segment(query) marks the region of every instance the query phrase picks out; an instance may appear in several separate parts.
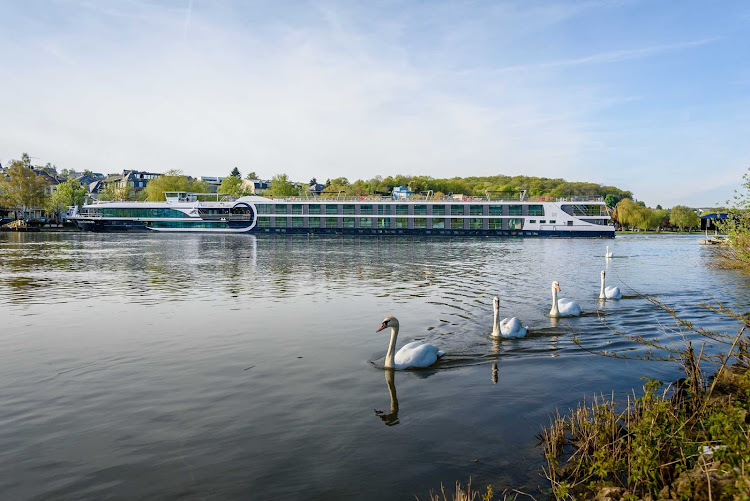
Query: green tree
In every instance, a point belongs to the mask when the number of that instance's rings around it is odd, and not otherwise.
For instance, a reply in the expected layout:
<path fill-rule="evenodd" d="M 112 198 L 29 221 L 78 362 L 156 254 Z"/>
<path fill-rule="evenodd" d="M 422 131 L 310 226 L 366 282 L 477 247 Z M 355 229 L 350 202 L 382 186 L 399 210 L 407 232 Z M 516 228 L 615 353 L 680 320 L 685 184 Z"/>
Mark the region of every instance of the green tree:
<path fill-rule="evenodd" d="M 604 200 L 608 207 L 615 207 L 620 200 L 615 194 L 610 193 L 606 195 L 605 194 Z"/>
<path fill-rule="evenodd" d="M 230 176 L 223 179 L 218 189 L 218 193 L 226 193 L 238 197 L 251 195 L 252 193 L 250 189 L 244 184 L 241 178 L 233 176 Z"/>
<path fill-rule="evenodd" d="M 30 165 L 27 153 L 23 155 L 27 158 L 20 161 L 16 160 L 12 161 L 6 171 L 7 179 L 0 178 L 0 199 L 5 206 L 10 208 L 19 209 L 23 212 L 30 208 L 41 208 L 45 198 L 45 188 L 46 184 L 42 178 L 34 172 Z"/>
<path fill-rule="evenodd" d="M 241 174 L 238 168 L 236 167 L 234 167 L 230 174 L 233 178 L 234 177 L 241 179 Z"/>
<path fill-rule="evenodd" d="M 251 180 L 258 179 L 258 177 L 255 171 L 253 171 L 248 174 L 247 174 L 246 178 L 247 180 Z"/>
<path fill-rule="evenodd" d="M 99 200 L 106 201 L 120 201 L 127 200 L 129 194 L 127 189 L 119 187 L 114 182 L 110 182 L 105 184 L 105 186 L 102 190 L 98 196 Z"/>
<path fill-rule="evenodd" d="M 281 197 L 298 195 L 298 191 L 289 180 L 287 174 L 280 174 L 273 177 L 270 185 L 269 192 L 272 196 L 276 196 Z"/>
<path fill-rule="evenodd" d="M 671 225 L 676 226 L 682 231 L 686 228 L 690 229 L 693 227 L 699 226 L 700 222 L 700 218 L 695 212 L 695 211 L 685 206 L 677 205 L 672 208 L 669 221 Z"/>
<path fill-rule="evenodd" d="M 57 216 L 68 207 L 72 206 L 79 207 L 83 205 L 85 201 L 87 190 L 76 180 L 71 178 L 63 183 L 58 184 L 57 189 L 47 200 L 47 210 Z"/>
<path fill-rule="evenodd" d="M 148 201 L 162 201 L 166 200 L 164 193 L 177 191 L 182 192 L 207 193 L 209 189 L 208 183 L 189 178 L 185 176 L 178 170 L 171 170 L 155 179 L 150 180 L 143 191 Z"/>

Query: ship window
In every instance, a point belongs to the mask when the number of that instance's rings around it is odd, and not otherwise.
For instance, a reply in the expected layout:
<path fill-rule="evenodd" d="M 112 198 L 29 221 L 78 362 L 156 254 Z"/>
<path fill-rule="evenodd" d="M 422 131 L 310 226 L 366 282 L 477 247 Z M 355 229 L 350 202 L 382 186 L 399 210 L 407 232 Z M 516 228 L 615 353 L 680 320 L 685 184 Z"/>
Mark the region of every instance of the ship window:
<path fill-rule="evenodd" d="M 373 206 L 371 205 L 361 205 L 360 208 L 360 214 L 366 215 L 370 215 L 373 214 Z"/>
<path fill-rule="evenodd" d="M 385 215 L 390 214 L 390 206 L 386 205 L 378 205 L 377 208 L 377 213 L 380 215 Z"/>
<path fill-rule="evenodd" d="M 426 205 L 414 205 L 414 215 L 426 215 Z"/>
<path fill-rule="evenodd" d="M 445 219 L 443 218 L 436 218 L 432 220 L 432 228 L 437 229 L 441 229 L 445 228 Z"/>
<path fill-rule="evenodd" d="M 288 227 L 288 218 L 286 217 L 275 217 L 274 220 L 274 227 Z"/>
<path fill-rule="evenodd" d="M 258 214 L 269 214 L 270 212 L 270 204 L 258 204 L 257 206 L 257 210 Z"/>
<path fill-rule="evenodd" d="M 379 228 L 389 228 L 390 226 L 390 218 L 377 218 L 377 224 Z"/>
<path fill-rule="evenodd" d="M 338 205 L 334 204 L 327 204 L 325 210 L 325 214 L 338 214 Z"/>
<path fill-rule="evenodd" d="M 470 221 L 470 228 L 473 229 L 482 229 L 483 225 L 482 222 L 483 220 L 479 218 L 471 218 Z"/>
<path fill-rule="evenodd" d="M 511 215 L 521 215 L 522 213 L 522 206 L 520 205 L 509 205 L 509 210 L 508 214 Z"/>
<path fill-rule="evenodd" d="M 312 228 L 319 228 L 321 225 L 320 220 L 322 219 L 319 217 L 310 217 L 309 220 L 309 227 Z"/>
<path fill-rule="evenodd" d="M 355 224 L 354 223 L 354 218 L 352 217 L 344 217 L 343 220 L 343 227 L 346 228 L 354 228 Z"/>
<path fill-rule="evenodd" d="M 312 204 L 308 206 L 308 213 L 311 214 L 321 214 L 321 210 L 320 205 L 316 204 Z"/>
<path fill-rule="evenodd" d="M 426 219 L 424 218 L 414 218 L 413 222 L 414 224 L 414 228 L 422 228 L 420 229 L 426 228 Z"/>
<path fill-rule="evenodd" d="M 502 210 L 503 206 L 501 205 L 490 205 L 489 210 L 489 215 L 502 215 Z"/>
<path fill-rule="evenodd" d="M 326 218 L 325 221 L 325 227 L 328 228 L 337 228 L 338 226 L 338 218 L 332 217 L 330 218 Z"/>
<path fill-rule="evenodd" d="M 304 226 L 304 218 L 300 217 L 292 217 L 291 220 L 291 226 L 295 228 L 300 228 Z"/>
<path fill-rule="evenodd" d="M 471 205 L 470 208 L 470 215 L 482 215 L 483 213 L 483 206 L 479 205 Z"/>
<path fill-rule="evenodd" d="M 397 205 L 395 211 L 397 215 L 407 215 L 408 213 L 408 206 L 406 205 Z"/>
<path fill-rule="evenodd" d="M 540 224 L 546 224 L 546 220 L 540 220 L 540 222 L 539 220 Z"/>
<path fill-rule="evenodd" d="M 275 207 L 275 212 L 278 214 L 286 214 L 287 212 L 287 205 L 285 204 L 276 204 Z"/>
<path fill-rule="evenodd" d="M 533 224 L 537 222 L 537 220 L 529 220 L 530 223 Z"/>
<path fill-rule="evenodd" d="M 450 214 L 453 215 L 464 215 L 465 213 L 465 207 L 462 205 L 452 205 L 454 206 L 450 206 Z"/>
<path fill-rule="evenodd" d="M 359 225 L 362 228 L 368 228 L 372 227 L 372 218 L 360 218 Z"/>
<path fill-rule="evenodd" d="M 432 214 L 435 215 L 445 215 L 446 213 L 446 206 L 444 205 L 434 205 L 432 208 Z"/>
<path fill-rule="evenodd" d="M 543 216 L 544 214 L 544 210 L 542 205 L 529 205 L 529 210 L 528 214 L 532 216 Z"/>
<path fill-rule="evenodd" d="M 395 220 L 396 228 L 408 228 L 408 219 L 406 218 L 396 218 Z"/>
<path fill-rule="evenodd" d="M 523 219 L 519 218 L 512 218 L 508 220 L 508 227 L 510 230 L 514 230 L 521 229 L 523 226 Z"/>
<path fill-rule="evenodd" d="M 266 216 L 262 217 L 258 217 L 258 226 L 261 227 L 270 227 L 270 217 L 264 217 Z"/>
<path fill-rule="evenodd" d="M 567 225 L 569 226 L 573 226 L 573 221 L 567 221 Z"/>
<path fill-rule="evenodd" d="M 489 219 L 489 229 L 495 229 L 499 230 L 502 229 L 502 219 L 496 218 L 493 218 Z"/>
<path fill-rule="evenodd" d="M 464 220 L 462 219 L 456 218 L 452 218 L 450 223 L 451 229 L 463 229 L 464 225 Z"/>
<path fill-rule="evenodd" d="M 291 206 L 290 214 L 302 214 L 302 205 L 296 204 L 292 205 Z"/>
<path fill-rule="evenodd" d="M 347 204 L 343 205 L 342 210 L 343 214 L 351 215 L 355 214 L 355 206 L 352 204 Z"/>
<path fill-rule="evenodd" d="M 556 222 L 556 220 L 550 220 L 549 223 L 551 224 L 555 224 Z"/>

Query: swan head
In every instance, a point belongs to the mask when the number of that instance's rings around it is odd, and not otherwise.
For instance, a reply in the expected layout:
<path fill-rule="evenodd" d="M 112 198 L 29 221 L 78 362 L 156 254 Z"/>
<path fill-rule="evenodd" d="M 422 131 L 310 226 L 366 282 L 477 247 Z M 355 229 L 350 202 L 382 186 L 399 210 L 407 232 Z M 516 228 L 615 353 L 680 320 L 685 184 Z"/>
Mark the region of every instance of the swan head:
<path fill-rule="evenodd" d="M 557 291 L 561 291 L 560 285 L 559 285 L 558 281 L 553 281 L 552 284 L 552 289 L 556 289 Z"/>
<path fill-rule="evenodd" d="M 495 310 L 498 310 L 499 308 L 499 298 L 498 296 L 494 296 L 493 299 L 493 306 Z"/>
<path fill-rule="evenodd" d="M 398 328 L 399 324 L 398 320 L 394 317 L 393 316 L 389 316 L 384 319 L 381 325 L 376 331 L 376 332 L 380 332 L 388 327 L 394 327 Z"/>
<path fill-rule="evenodd" d="M 604 270 L 602 270 L 601 273 L 601 277 L 604 278 L 606 274 Z"/>

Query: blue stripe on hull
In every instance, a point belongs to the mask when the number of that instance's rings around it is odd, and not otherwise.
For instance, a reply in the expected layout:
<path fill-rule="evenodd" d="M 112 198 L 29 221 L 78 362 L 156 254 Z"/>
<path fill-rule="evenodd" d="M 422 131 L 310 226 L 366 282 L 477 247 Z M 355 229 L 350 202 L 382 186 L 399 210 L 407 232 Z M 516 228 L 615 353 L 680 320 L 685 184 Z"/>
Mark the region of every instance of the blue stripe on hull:
<path fill-rule="evenodd" d="M 564 231 L 560 230 L 552 231 L 522 230 L 488 230 L 444 229 L 417 229 L 347 228 L 255 228 L 250 233 L 257 234 L 315 234 L 338 235 L 385 235 L 408 236 L 448 236 L 471 237 L 518 237 L 571 238 L 615 238 L 615 230 L 591 231 Z"/>

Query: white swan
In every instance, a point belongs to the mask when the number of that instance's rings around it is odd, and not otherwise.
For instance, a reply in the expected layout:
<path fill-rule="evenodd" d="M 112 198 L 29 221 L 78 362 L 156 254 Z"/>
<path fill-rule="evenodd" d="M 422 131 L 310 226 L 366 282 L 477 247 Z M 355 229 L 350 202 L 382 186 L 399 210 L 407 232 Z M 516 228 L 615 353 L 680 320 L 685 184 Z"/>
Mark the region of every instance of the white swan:
<path fill-rule="evenodd" d="M 393 369 L 422 368 L 429 367 L 446 352 L 441 351 L 434 345 L 418 341 L 406 344 L 397 353 L 395 349 L 399 328 L 399 321 L 394 317 L 390 316 L 385 318 L 381 325 L 375 332 L 381 331 L 387 327 L 391 327 L 391 336 L 390 341 L 385 359 L 384 367 Z"/>
<path fill-rule="evenodd" d="M 621 290 L 617 287 L 605 287 L 605 272 L 603 269 L 601 272 L 601 287 L 600 292 L 599 299 L 621 299 L 622 295 Z"/>
<path fill-rule="evenodd" d="M 574 301 L 563 298 L 558 299 L 557 292 L 561 290 L 558 281 L 552 281 L 552 308 L 549 315 L 552 317 L 560 317 L 581 316 L 581 307 Z"/>
<path fill-rule="evenodd" d="M 608 247 L 607 245 L 606 250 L 605 257 L 608 258 L 612 258 L 613 256 L 612 250 L 611 252 L 609 245 Z"/>
<path fill-rule="evenodd" d="M 499 316 L 499 297 L 495 296 L 493 299 L 494 318 L 492 336 L 496 337 L 515 338 L 521 338 L 525 336 L 529 328 L 521 325 L 521 321 L 517 317 L 505 318 L 498 322 Z"/>

